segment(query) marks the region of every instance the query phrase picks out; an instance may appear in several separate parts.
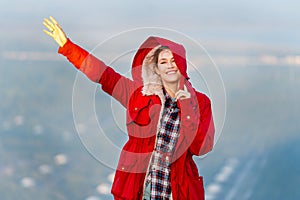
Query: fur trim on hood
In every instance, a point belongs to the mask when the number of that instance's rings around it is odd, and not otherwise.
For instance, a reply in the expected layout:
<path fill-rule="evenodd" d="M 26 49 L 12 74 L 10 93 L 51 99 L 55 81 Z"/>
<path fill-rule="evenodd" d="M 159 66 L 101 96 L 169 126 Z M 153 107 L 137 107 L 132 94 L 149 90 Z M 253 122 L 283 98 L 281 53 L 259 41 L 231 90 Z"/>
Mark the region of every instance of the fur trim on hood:
<path fill-rule="evenodd" d="M 156 63 L 153 62 L 152 59 L 155 52 L 160 46 L 168 46 L 172 52 L 177 66 L 184 78 L 189 79 L 187 72 L 187 67 L 184 47 L 182 45 L 163 38 L 152 36 L 145 40 L 145 41 L 139 48 L 133 60 L 132 67 L 132 75 L 133 79 L 143 86 L 142 91 L 143 95 L 159 95 L 161 98 L 162 92 L 162 82 L 160 76 L 156 74 L 154 68 L 156 67 Z"/>

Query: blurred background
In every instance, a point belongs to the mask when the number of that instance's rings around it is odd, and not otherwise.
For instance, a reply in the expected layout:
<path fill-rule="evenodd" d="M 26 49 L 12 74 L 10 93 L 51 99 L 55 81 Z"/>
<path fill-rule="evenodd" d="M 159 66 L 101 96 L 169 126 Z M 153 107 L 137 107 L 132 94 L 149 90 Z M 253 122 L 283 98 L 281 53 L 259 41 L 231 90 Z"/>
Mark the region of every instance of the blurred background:
<path fill-rule="evenodd" d="M 96 158 L 83 143 L 77 130 L 87 129 L 84 124 L 75 126 L 72 109 L 72 94 L 77 72 L 67 60 L 57 53 L 58 47 L 54 41 L 43 33 L 43 17 L 54 16 L 71 39 L 89 51 L 116 34 L 137 28 L 152 27 L 175 30 L 192 38 L 205 48 L 217 66 L 225 86 L 226 98 L 226 114 L 224 126 L 218 125 L 218 129 L 221 133 L 212 152 L 204 158 L 194 158 L 205 181 L 206 199 L 215 200 L 230 200 L 299 199 L 300 169 L 299 121 L 300 83 L 300 2 L 295 0 L 279 1 L 275 0 L 257 1 L 234 0 L 222 1 L 157 1 L 139 1 L 135 0 L 121 1 L 110 1 L 94 0 L 77 2 L 69 1 L 0 0 L 0 7 L 0 45 L 0 200 L 29 199 L 56 200 L 94 200 L 113 199 L 109 193 L 115 169 Z M 112 158 L 112 164 L 117 161 L 118 155 L 111 153 L 107 141 L 120 148 L 127 139 L 126 134 L 115 121 L 111 109 L 107 109 L 106 105 L 111 105 L 111 99 L 98 88 L 94 95 L 96 113 L 106 135 L 106 139 L 94 141 L 98 146 L 106 159 Z M 132 37 L 120 44 L 120 48 L 131 44 L 130 48 L 137 48 L 142 41 Z M 125 63 L 120 62 L 124 74 L 130 70 L 131 53 Z M 96 54 L 105 61 L 108 51 Z M 221 116 L 219 109 L 214 108 L 214 116 Z M 193 49 L 187 49 L 188 56 L 193 54 Z M 205 87 L 198 89 L 210 95 Z M 152 28 L 149 34 L 154 34 Z M 94 87 L 98 87 L 86 81 Z"/>

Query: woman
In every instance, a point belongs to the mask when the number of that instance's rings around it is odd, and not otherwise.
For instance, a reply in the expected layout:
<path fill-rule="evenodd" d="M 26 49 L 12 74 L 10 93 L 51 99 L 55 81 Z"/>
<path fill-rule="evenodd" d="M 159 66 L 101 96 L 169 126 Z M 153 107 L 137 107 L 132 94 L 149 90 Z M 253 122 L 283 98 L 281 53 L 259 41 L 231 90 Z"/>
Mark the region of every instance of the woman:
<path fill-rule="evenodd" d="M 204 192 L 203 181 L 192 158 L 193 155 L 202 155 L 212 150 L 214 141 L 214 127 L 210 101 L 208 97 L 194 89 L 188 79 L 184 46 L 166 39 L 157 37 L 149 37 L 140 47 L 134 57 L 132 65 L 132 80 L 121 75 L 92 55 L 74 43 L 68 38 L 55 20 L 51 16 L 50 19 L 44 19 L 44 24 L 47 29 L 43 31 L 54 39 L 60 46 L 58 52 L 66 57 L 75 67 L 81 71 L 91 80 L 100 84 L 103 90 L 116 99 L 126 108 L 126 122 L 129 139 L 122 149 L 112 188 L 112 193 L 117 200 L 166 199 L 181 200 L 188 199 L 199 200 L 204 199 Z"/>

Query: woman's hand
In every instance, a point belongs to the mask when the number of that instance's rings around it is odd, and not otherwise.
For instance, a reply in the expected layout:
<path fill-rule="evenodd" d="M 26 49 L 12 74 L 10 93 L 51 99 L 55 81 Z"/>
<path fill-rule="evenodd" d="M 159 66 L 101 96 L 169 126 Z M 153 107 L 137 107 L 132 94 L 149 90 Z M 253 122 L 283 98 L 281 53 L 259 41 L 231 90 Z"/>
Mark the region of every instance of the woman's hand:
<path fill-rule="evenodd" d="M 186 86 L 184 84 L 184 89 L 182 90 L 178 90 L 175 95 L 176 100 L 186 99 L 191 97 L 191 95 L 188 91 Z"/>
<path fill-rule="evenodd" d="M 55 19 L 54 19 L 51 15 L 49 19 L 45 18 L 44 19 L 43 24 L 47 29 L 48 30 L 43 30 L 46 34 L 53 38 L 58 44 L 62 48 L 67 41 L 67 39 L 66 35 Z"/>

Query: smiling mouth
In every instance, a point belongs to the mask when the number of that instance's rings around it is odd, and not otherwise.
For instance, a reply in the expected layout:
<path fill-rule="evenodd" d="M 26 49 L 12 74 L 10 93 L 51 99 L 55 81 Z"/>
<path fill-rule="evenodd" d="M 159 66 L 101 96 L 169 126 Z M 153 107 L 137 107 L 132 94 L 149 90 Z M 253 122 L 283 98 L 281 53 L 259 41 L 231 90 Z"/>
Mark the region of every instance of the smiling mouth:
<path fill-rule="evenodd" d="M 177 70 L 174 70 L 166 72 L 167 75 L 172 74 L 176 74 L 177 72 Z"/>

